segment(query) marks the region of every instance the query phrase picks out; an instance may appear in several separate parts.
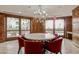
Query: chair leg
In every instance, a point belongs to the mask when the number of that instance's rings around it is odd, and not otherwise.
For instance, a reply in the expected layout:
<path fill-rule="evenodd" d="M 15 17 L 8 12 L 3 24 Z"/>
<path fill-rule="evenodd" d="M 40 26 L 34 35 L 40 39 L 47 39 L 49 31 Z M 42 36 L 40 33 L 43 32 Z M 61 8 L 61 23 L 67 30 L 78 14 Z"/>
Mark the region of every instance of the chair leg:
<path fill-rule="evenodd" d="M 62 54 L 61 50 L 60 53 L 61 54 Z"/>
<path fill-rule="evenodd" d="M 19 47 L 18 51 L 18 55 L 21 49 L 21 47 Z"/>

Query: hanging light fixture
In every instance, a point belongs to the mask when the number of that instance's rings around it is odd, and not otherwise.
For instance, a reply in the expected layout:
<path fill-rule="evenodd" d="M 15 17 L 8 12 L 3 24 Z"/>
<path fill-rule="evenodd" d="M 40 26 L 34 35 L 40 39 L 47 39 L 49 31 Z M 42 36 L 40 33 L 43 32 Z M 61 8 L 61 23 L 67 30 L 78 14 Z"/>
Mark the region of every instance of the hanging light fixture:
<path fill-rule="evenodd" d="M 38 19 L 39 21 L 43 21 L 46 20 L 47 16 L 47 14 L 45 10 L 43 10 L 41 5 L 38 5 L 38 9 L 35 11 L 34 12 L 34 17 Z"/>

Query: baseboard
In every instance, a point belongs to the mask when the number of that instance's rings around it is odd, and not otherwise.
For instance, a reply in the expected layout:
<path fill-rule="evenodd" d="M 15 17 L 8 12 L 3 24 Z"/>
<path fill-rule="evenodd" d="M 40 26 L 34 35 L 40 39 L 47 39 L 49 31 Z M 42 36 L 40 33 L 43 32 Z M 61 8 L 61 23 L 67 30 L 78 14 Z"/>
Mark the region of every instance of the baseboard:
<path fill-rule="evenodd" d="M 4 42 L 16 40 L 17 39 L 13 39 L 9 40 L 4 40 L 0 41 L 0 43 L 3 43 Z"/>

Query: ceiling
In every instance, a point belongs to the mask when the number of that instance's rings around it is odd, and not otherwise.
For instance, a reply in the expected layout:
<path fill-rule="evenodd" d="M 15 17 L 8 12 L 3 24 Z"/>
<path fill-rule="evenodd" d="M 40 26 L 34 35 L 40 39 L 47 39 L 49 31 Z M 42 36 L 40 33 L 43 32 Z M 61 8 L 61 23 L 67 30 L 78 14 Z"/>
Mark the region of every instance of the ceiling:
<path fill-rule="evenodd" d="M 0 12 L 3 12 L 13 14 L 25 16 L 33 16 L 34 14 L 33 15 L 34 11 L 36 11 L 38 9 L 38 5 L 0 5 Z M 45 10 L 49 17 L 50 16 L 68 16 L 72 15 L 72 10 L 78 6 L 76 5 L 42 5 L 42 9 Z"/>

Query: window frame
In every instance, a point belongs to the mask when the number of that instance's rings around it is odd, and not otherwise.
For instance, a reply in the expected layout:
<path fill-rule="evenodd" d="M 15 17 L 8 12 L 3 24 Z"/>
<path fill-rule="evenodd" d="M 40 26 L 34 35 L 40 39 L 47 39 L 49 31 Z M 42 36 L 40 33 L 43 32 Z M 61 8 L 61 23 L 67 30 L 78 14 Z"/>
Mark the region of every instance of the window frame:
<path fill-rule="evenodd" d="M 58 19 L 55 19 L 55 21 L 57 20 L 60 20 L 61 19 L 61 20 L 64 20 L 64 28 L 63 28 L 63 35 L 60 35 L 64 37 L 65 36 L 65 19 L 64 18 L 58 18 Z M 55 28 L 56 31 L 57 29 Z M 55 23 L 55 22 L 54 22 Z M 56 24 L 55 24 L 56 25 Z M 55 32 L 54 33 L 55 33 Z"/>
<path fill-rule="evenodd" d="M 30 18 L 23 18 L 10 16 L 6 16 L 5 19 L 5 23 L 6 27 L 5 25 L 6 33 L 6 39 L 9 38 L 16 38 L 18 36 L 15 36 L 7 37 L 7 32 L 10 31 L 19 31 L 19 35 L 21 35 L 22 31 L 29 31 L 30 33 L 30 29 L 28 30 L 21 30 L 21 19 L 25 19 L 30 20 Z M 18 18 L 19 22 L 19 29 L 17 30 L 7 30 L 7 17 L 14 18 Z"/>
<path fill-rule="evenodd" d="M 55 21 L 60 19 L 64 20 L 64 30 L 63 28 L 64 34 L 62 35 L 64 38 L 65 34 L 65 19 L 63 18 L 51 19 L 50 18 L 48 19 L 47 20 L 53 20 L 53 30 L 52 28 L 53 34 L 55 34 L 55 29 L 56 31 L 55 26 Z M 46 29 L 45 27 L 45 33 L 46 31 L 47 30 L 51 30 L 51 29 Z M 46 26 L 46 25 L 45 24 L 45 26 Z M 45 21 L 46 21 L 46 20 L 45 20 Z"/>
<path fill-rule="evenodd" d="M 22 31 L 29 31 L 30 34 L 30 28 L 25 30 L 22 30 L 21 28 L 22 28 L 22 26 L 20 26 L 20 35 L 24 35 L 22 34 Z M 20 25 L 21 25 L 21 21 L 22 21 L 22 19 L 30 20 L 30 19 L 22 18 L 20 19 Z M 32 26 L 30 25 L 30 26 Z M 30 21 L 31 22 L 31 21 Z M 31 24 L 31 23 L 30 24 Z"/>
<path fill-rule="evenodd" d="M 48 33 L 47 31 L 53 31 L 52 33 L 54 33 L 54 20 L 53 21 L 53 28 L 51 29 L 46 29 L 46 21 L 52 20 L 53 19 L 49 19 L 45 20 L 45 32 Z"/>

